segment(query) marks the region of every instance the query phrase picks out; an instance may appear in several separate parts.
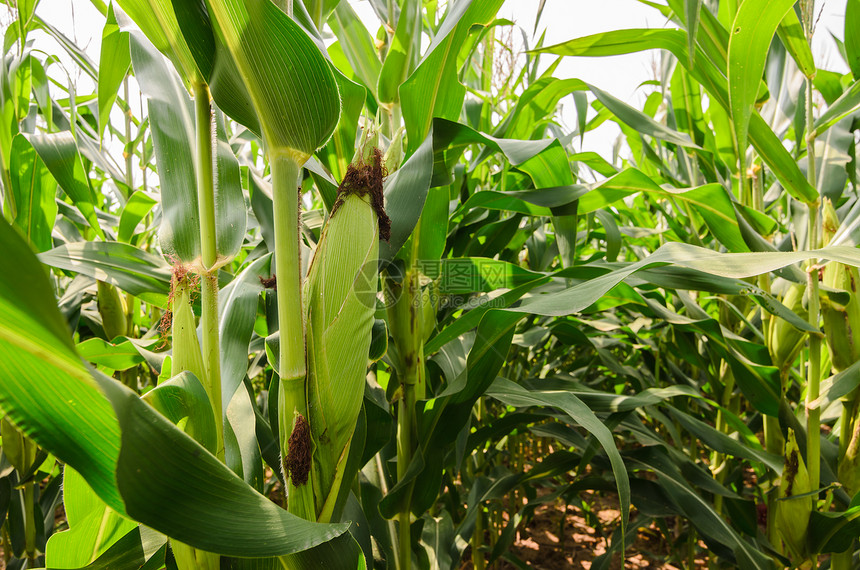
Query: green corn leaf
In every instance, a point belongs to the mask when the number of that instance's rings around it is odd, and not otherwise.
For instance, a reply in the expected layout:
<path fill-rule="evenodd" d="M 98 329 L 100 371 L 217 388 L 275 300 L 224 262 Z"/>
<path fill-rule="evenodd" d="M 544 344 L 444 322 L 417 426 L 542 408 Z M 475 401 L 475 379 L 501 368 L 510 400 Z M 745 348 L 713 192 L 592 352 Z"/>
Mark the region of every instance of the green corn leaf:
<path fill-rule="evenodd" d="M 781 41 L 793 58 L 798 67 L 805 76 L 810 79 L 815 76 L 816 68 L 812 52 L 808 40 L 795 10 L 791 8 L 780 23 L 777 29 L 777 33 Z"/>
<path fill-rule="evenodd" d="M 37 103 L 45 119 L 49 131 L 54 130 L 53 115 L 53 102 L 51 98 L 49 84 L 50 83 L 45 70 L 51 62 L 49 58 L 44 65 L 33 57 L 30 58 L 31 77 L 33 93 Z"/>
<path fill-rule="evenodd" d="M 153 407 L 174 424 L 182 423 L 181 429 L 199 443 L 211 453 L 215 453 L 217 439 L 214 418 L 209 398 L 203 385 L 193 373 L 183 371 L 145 394 L 142 399 Z"/>
<path fill-rule="evenodd" d="M 83 477 L 70 466 L 65 466 L 63 474 L 63 502 L 69 526 L 68 530 L 53 534 L 47 543 L 46 558 L 46 566 L 50 568 L 77 568 L 86 566 L 95 560 L 121 538 L 138 527 L 136 523 L 121 516 L 102 501 L 99 497 L 87 484 Z"/>
<path fill-rule="evenodd" d="M 754 570 L 766 570 L 773 567 L 768 557 L 740 536 L 738 532 L 715 510 L 710 502 L 705 500 L 700 492 L 688 483 L 674 459 L 668 456 L 664 449 L 656 446 L 651 446 L 627 455 L 627 459 L 652 470 L 658 475 L 658 483 L 669 499 L 705 536 L 729 547 L 736 555 L 738 568 Z"/>
<path fill-rule="evenodd" d="M 728 88 L 730 108 L 739 151 L 745 153 L 750 119 L 757 96 L 768 50 L 774 34 L 780 23 L 794 4 L 794 0 L 749 0 L 741 4 L 733 24 L 728 49 Z"/>
<path fill-rule="evenodd" d="M 374 98 L 377 98 L 377 84 L 380 79 L 380 73 L 382 66 L 372 38 L 348 2 L 340 1 L 328 22 L 338 40 L 344 55 L 358 78 L 366 88 L 370 90 Z"/>
<path fill-rule="evenodd" d="M 302 28 L 269 0 L 207 0 L 205 12 L 198 2 L 173 2 L 177 6 L 184 4 L 180 24 L 203 77 L 208 81 L 213 97 L 223 111 L 237 121 L 263 136 L 270 151 L 276 149 L 293 154 L 296 160 L 303 162 L 329 139 L 338 122 L 340 107 L 336 82 L 328 63 L 315 42 Z"/>
<path fill-rule="evenodd" d="M 400 96 L 404 121 L 408 133 L 407 155 L 412 154 L 427 137 L 435 117 L 453 120 L 458 119 L 467 88 L 458 81 L 458 59 L 459 51 L 474 24 L 484 26 L 490 23 L 501 6 L 501 0 L 487 0 L 479 2 L 461 2 L 451 5 L 447 14 L 437 34 L 415 70 L 400 87 Z"/>
<path fill-rule="evenodd" d="M 399 95 L 398 90 L 417 65 L 421 39 L 421 30 L 423 6 L 421 0 L 407 0 L 401 7 L 396 29 L 378 77 L 377 100 L 383 104 L 399 103 Z"/>
<path fill-rule="evenodd" d="M 265 255 L 250 264 L 219 292 L 219 324 L 221 339 L 221 371 L 224 412 L 226 413 L 227 405 L 237 391 L 242 389 L 242 382 L 247 371 L 247 357 L 249 345 L 254 328 L 259 294 L 263 289 L 260 281 L 261 277 L 269 277 L 273 271 L 270 255 Z"/>
<path fill-rule="evenodd" d="M 277 558 L 259 559 L 244 559 L 234 558 L 222 560 L 222 567 L 226 570 L 282 570 L 286 568 L 298 570 L 313 570 L 319 568 L 324 568 L 334 570 L 363 570 L 367 568 L 365 558 L 358 543 L 350 533 L 345 533 L 330 541 L 308 550 L 292 555 Z"/>
<path fill-rule="evenodd" d="M 702 0 L 685 0 L 684 5 L 684 16 L 687 28 L 689 60 L 689 64 L 692 65 L 692 55 L 695 51 L 696 41 L 699 29 L 699 18 L 702 7 Z"/>
<path fill-rule="evenodd" d="M 616 117 L 639 132 L 667 142 L 690 148 L 697 148 L 696 144 L 685 134 L 673 130 L 603 91 L 589 84 L 588 87 L 600 102 L 604 104 Z"/>
<path fill-rule="evenodd" d="M 860 80 L 860 39 L 855 31 L 860 27 L 860 1 L 856 0 L 849 0 L 846 2 L 844 35 L 846 55 L 852 75 L 855 80 Z"/>
<path fill-rule="evenodd" d="M 687 70 L 689 74 L 705 88 L 711 98 L 726 110 L 730 109 L 729 92 L 726 78 L 718 68 L 700 52 L 696 52 L 692 66 L 688 61 L 685 33 L 679 30 L 659 29 L 627 29 L 597 34 L 534 50 L 537 53 L 552 53 L 569 56 L 605 56 L 625 54 L 651 49 L 665 49 L 671 52 Z M 808 182 L 792 157 L 782 145 L 780 140 L 767 125 L 757 112 L 749 108 L 748 127 L 750 140 L 764 161 L 773 171 L 792 196 L 805 202 L 812 201 L 817 197 L 817 193 Z M 758 83 L 755 88 L 757 93 Z"/>
<path fill-rule="evenodd" d="M 117 242 L 78 242 L 60 246 L 40 254 L 39 259 L 45 264 L 56 268 L 83 274 L 111 284 L 148 302 L 152 302 L 159 306 L 165 306 L 170 288 L 170 267 L 158 256 L 130 245 Z"/>
<path fill-rule="evenodd" d="M 29 248 L 6 222 L 0 222 L 0 243 L 19 272 L 15 279 L 0 277 L 0 404 L 10 420 L 40 445 L 79 471 L 96 493 L 111 508 L 165 534 L 201 549 L 236 556 L 281 556 L 316 546 L 346 531 L 346 527 L 307 522 L 288 514 L 233 475 L 221 462 L 121 384 L 101 374 L 86 369 L 75 352 L 67 327 L 57 308 L 46 274 Z M 207 493 L 214 493 L 220 500 L 212 503 Z"/>
<path fill-rule="evenodd" d="M 503 136 L 510 139 L 530 139 L 533 132 L 542 124 L 549 120 L 556 109 L 559 101 L 566 95 L 588 90 L 589 86 L 584 82 L 578 79 L 560 79 L 553 77 L 544 77 L 531 84 L 517 100 L 516 104 L 510 116 L 502 123 L 505 128 L 503 133 L 497 132 L 495 136 Z M 578 119 L 580 118 L 579 107 L 577 107 Z M 580 132 L 585 131 L 583 122 Z"/>
<path fill-rule="evenodd" d="M 171 0 L 117 0 L 118 4 L 140 29 L 151 43 L 163 54 L 169 58 L 180 75 L 187 87 L 202 80 L 189 46 L 182 35 Z M 126 17 L 118 16 L 120 30 L 129 31 L 130 27 Z M 145 82 L 141 85 L 146 87 Z"/>
<path fill-rule="evenodd" d="M 607 454 L 614 474 L 620 500 L 622 533 L 626 529 L 629 521 L 630 501 L 630 488 L 629 479 L 622 459 L 610 430 L 581 400 L 571 393 L 567 392 L 540 391 L 528 390 L 507 380 L 497 378 L 486 393 L 508 405 L 523 407 L 530 406 L 547 406 L 560 408 L 574 421 L 590 432 L 596 438 Z"/>
<path fill-rule="evenodd" d="M 76 347 L 77 352 L 86 360 L 94 364 L 101 365 L 114 370 L 125 370 L 144 363 L 145 359 L 140 354 L 134 344 L 127 340 L 113 344 L 96 337 L 80 342 Z"/>
<path fill-rule="evenodd" d="M 12 190 L 17 208 L 14 223 L 37 251 L 45 251 L 53 246 L 51 235 L 57 213 L 57 205 L 55 201 L 57 183 L 45 164 L 24 136 L 19 134 L 13 138 L 10 171 Z"/>
<path fill-rule="evenodd" d="M 302 0 L 304 6 L 317 29 L 321 29 L 328 19 L 333 10 L 340 5 L 341 0 Z"/>
<path fill-rule="evenodd" d="M 104 239 L 104 234 L 99 224 L 96 214 L 95 196 L 91 186 L 88 174 L 85 170 L 83 161 L 78 151 L 77 145 L 71 132 L 60 132 L 47 134 L 32 134 L 24 135 L 57 182 L 98 236 Z"/>
<path fill-rule="evenodd" d="M 829 105 L 826 111 L 821 114 L 815 122 L 813 134 L 817 137 L 825 132 L 831 127 L 844 118 L 854 113 L 860 109 L 860 80 L 857 80 L 848 87 L 836 101 Z"/>
<path fill-rule="evenodd" d="M 384 182 L 385 208 L 391 220 L 391 234 L 390 239 L 379 244 L 379 256 L 381 260 L 391 260 L 408 240 L 420 218 L 431 182 L 433 170 L 433 139 L 431 134 L 395 173 L 386 178 Z"/>
<path fill-rule="evenodd" d="M 142 570 L 158 570 L 163 567 L 167 555 L 168 545 L 163 535 L 140 525 L 120 539 L 95 561 L 81 570 L 111 570 L 115 568 L 133 567 Z"/>
<path fill-rule="evenodd" d="M 860 250 L 845 246 L 834 246 L 812 251 L 745 253 L 723 253 L 687 244 L 672 242 L 662 246 L 643 260 L 633 263 L 557 293 L 546 294 L 533 299 L 519 307 L 507 310 L 557 316 L 579 312 L 599 299 L 601 295 L 640 269 L 655 268 L 667 264 L 694 269 L 716 277 L 743 278 L 767 273 L 812 258 L 824 259 L 860 267 Z"/>
<path fill-rule="evenodd" d="M 110 120 L 110 114 L 117 97 L 117 92 L 130 67 L 131 62 L 130 58 L 128 33 L 121 31 L 115 16 L 113 4 L 111 2 L 106 22 L 103 30 L 98 75 L 98 133 L 100 141 Z"/>
<path fill-rule="evenodd" d="M 36 15 L 34 18 L 35 25 L 42 29 L 46 33 L 57 41 L 64 50 L 83 71 L 96 82 L 98 77 L 97 68 L 84 50 L 79 47 L 69 38 L 59 30 Z"/>
<path fill-rule="evenodd" d="M 131 195 L 123 208 L 121 213 L 117 240 L 121 242 L 131 243 L 138 225 L 152 209 L 157 203 L 157 201 L 139 189 Z"/>
<path fill-rule="evenodd" d="M 22 431 L 65 462 L 77 468 L 102 499 L 116 511 L 124 511 L 113 473 L 119 450 L 119 426 L 110 408 L 75 352 L 66 323 L 58 311 L 51 287 L 44 269 L 30 251 L 28 246 L 6 222 L 0 223 L 0 242 L 8 263 L 16 268 L 15 278 L 8 272 L 0 277 L 0 405 L 9 419 Z M 73 396 L 74 408 L 63 398 Z"/>

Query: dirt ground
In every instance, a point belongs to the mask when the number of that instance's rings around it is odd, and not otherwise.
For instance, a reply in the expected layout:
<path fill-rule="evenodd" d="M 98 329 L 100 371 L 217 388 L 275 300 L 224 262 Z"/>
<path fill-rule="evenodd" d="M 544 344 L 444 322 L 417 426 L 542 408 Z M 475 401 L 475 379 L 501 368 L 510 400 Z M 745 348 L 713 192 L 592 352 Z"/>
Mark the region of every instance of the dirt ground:
<path fill-rule="evenodd" d="M 546 570 L 577 569 L 591 569 L 594 558 L 606 553 L 607 539 L 620 522 L 617 497 L 611 496 L 591 496 L 586 499 L 592 509 L 592 516 L 596 517 L 602 527 L 601 531 L 589 524 L 586 513 L 573 505 L 547 504 L 537 508 L 533 519 L 522 525 L 510 553 L 531 568 Z M 610 565 L 611 570 L 634 569 L 649 569 L 680 570 L 679 566 L 671 563 L 671 545 L 667 544 L 657 528 L 652 527 L 639 529 L 635 543 L 629 546 L 623 564 L 620 555 L 616 555 Z M 501 559 L 487 567 L 492 570 L 516 570 L 518 566 Z M 468 550 L 464 555 L 461 570 L 472 569 L 471 554 Z M 695 559 L 696 568 L 707 568 L 707 561 L 702 555 Z M 631 515 L 631 524 L 635 524 L 635 515 Z"/>

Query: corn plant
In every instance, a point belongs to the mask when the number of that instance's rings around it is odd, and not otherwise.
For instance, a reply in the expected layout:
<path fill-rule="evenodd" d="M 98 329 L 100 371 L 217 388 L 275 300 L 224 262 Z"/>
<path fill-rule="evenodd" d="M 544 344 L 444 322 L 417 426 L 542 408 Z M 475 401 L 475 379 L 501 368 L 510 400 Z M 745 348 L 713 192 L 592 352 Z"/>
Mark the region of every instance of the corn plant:
<path fill-rule="evenodd" d="M 754 568 L 856 566 L 858 452 L 856 199 L 860 5 L 848 1 L 841 50 L 851 74 L 823 70 L 809 49 L 816 15 L 813 1 L 649 2 L 672 25 L 652 30 L 615 30 L 550 46 L 538 39 L 514 66 L 505 66 L 513 23 L 497 18 L 502 1 L 370 1 L 381 27 L 369 30 L 349 2 L 245 0 L 93 0 L 105 20 L 99 62 L 39 17 L 46 3 L 11 1 L 0 86 L 1 249 L 9 271 L 0 276 L 0 505 L 3 553 L 9 567 L 82 568 L 455 568 L 469 552 L 474 568 L 518 559 L 511 549 L 517 532 L 548 502 L 590 509 L 588 497 L 602 493 L 619 502 L 617 522 L 596 528 L 608 550 L 592 564 L 603 569 L 632 550 L 639 528 L 657 529 L 673 565 Z M 641 110 L 578 78 L 558 78 L 547 57 L 599 56 L 662 49 L 655 84 Z M 619 125 L 625 152 L 611 158 L 578 151 L 578 143 L 605 120 Z M 88 94 L 33 40 L 36 29 L 54 39 L 97 88 Z M 573 100 L 577 125 L 564 125 L 557 108 Z M 53 511 L 62 502 L 66 518 L 57 528 Z"/>

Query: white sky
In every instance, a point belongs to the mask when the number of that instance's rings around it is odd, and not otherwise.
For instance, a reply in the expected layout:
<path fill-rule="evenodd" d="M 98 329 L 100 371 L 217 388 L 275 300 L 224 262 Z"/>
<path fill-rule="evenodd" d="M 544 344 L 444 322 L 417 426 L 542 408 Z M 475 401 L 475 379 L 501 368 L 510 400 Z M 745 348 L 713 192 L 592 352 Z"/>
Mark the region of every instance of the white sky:
<path fill-rule="evenodd" d="M 547 0 L 537 35 L 546 30 L 545 46 L 600 32 L 625 28 L 663 27 L 667 21 L 657 10 L 634 0 Z M 565 58 L 554 75 L 560 78 L 576 77 L 594 85 L 639 108 L 654 86 L 640 86 L 645 81 L 655 78 L 655 70 L 660 58 L 658 50 L 620 56 L 596 58 Z M 94 61 L 98 62 L 101 36 L 104 19 L 87 0 L 42 0 L 37 10 L 39 15 L 71 37 L 88 52 Z M 815 11 L 820 14 L 814 41 L 814 53 L 819 67 L 845 73 L 847 68 L 839 56 L 830 34 L 843 38 L 845 1 L 818 0 Z M 510 19 L 531 35 L 539 2 L 535 0 L 506 0 L 498 16 Z M 583 150 L 591 150 L 610 158 L 613 144 L 620 131 L 614 123 L 607 122 L 585 136 Z M 374 34 L 378 23 L 368 0 L 350 1 Z M 572 131 L 576 121 L 571 97 L 561 100 L 563 121 Z M 94 88 L 88 77 L 78 74 L 74 78 L 79 94 L 91 93 Z M 37 37 L 48 53 L 64 54 L 59 46 L 44 43 L 46 36 L 40 33 Z M 548 65 L 554 56 L 544 56 L 541 63 Z M 115 108 L 117 125 L 122 115 Z M 520 33 L 516 32 L 513 39 L 520 40 Z M 7 22 L 9 17 L 3 17 L 0 22 Z M 132 104 L 138 99 L 132 95 Z"/>

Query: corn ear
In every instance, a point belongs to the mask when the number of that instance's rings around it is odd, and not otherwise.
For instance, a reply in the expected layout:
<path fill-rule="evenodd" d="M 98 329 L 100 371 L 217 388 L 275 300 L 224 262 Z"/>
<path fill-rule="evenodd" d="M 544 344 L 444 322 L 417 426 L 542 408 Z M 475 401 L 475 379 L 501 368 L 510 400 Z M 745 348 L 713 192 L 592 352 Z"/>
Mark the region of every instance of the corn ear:
<path fill-rule="evenodd" d="M 840 437 L 850 438 L 847 448 L 844 455 L 840 460 L 838 464 L 838 477 L 840 482 L 844 487 L 847 493 L 852 497 L 860 491 L 860 421 L 855 417 L 853 423 L 853 433 L 842 434 Z"/>
<path fill-rule="evenodd" d="M 191 307 L 190 296 L 187 285 L 180 285 L 174 290 L 172 327 L 173 349 L 171 374 L 175 375 L 187 371 L 193 373 L 205 387 L 209 385 L 205 380 L 205 370 L 201 351 L 196 331 L 195 319 Z"/>
<path fill-rule="evenodd" d="M 789 370 L 806 341 L 806 333 L 784 320 L 772 315 L 768 322 L 767 339 L 767 345 L 773 362 L 779 369 L 783 377 L 787 376 Z M 791 284 L 782 301 L 783 304 L 803 319 L 807 318 L 808 313 L 803 304 L 804 284 Z"/>
<path fill-rule="evenodd" d="M 833 238 L 839 229 L 840 223 L 835 209 L 832 204 L 832 201 L 826 197 L 822 201 L 822 238 L 824 244 L 828 244 Z"/>
<path fill-rule="evenodd" d="M 776 529 L 793 556 L 800 558 L 806 557 L 806 542 L 810 517 L 813 507 L 813 496 L 808 494 L 812 491 L 804 460 L 801 456 L 794 431 L 789 429 L 784 452 L 785 464 L 778 492 L 778 498 L 776 506 Z"/>
<path fill-rule="evenodd" d="M 110 284 L 103 281 L 97 281 L 98 297 L 98 307 L 106 337 L 109 341 L 119 336 L 125 336 L 127 333 L 127 323 L 124 303 L 119 293 L 115 287 Z"/>
<path fill-rule="evenodd" d="M 285 463 L 290 465 L 292 484 L 301 484 L 292 470 L 305 467 L 297 464 L 298 454 L 313 458 L 311 477 L 316 512 L 320 520 L 329 520 L 342 480 L 349 447 L 362 404 L 376 302 L 378 252 L 381 226 L 377 211 L 381 211 L 382 195 L 380 154 L 376 151 L 374 165 L 351 166 L 340 189 L 338 200 L 324 229 L 310 266 L 304 292 L 306 316 L 308 419 L 313 450 L 309 456 L 300 446 L 289 448 Z M 369 168 L 377 174 L 365 178 Z"/>
<path fill-rule="evenodd" d="M 860 303 L 857 298 L 857 287 L 860 282 L 860 275 L 857 268 L 836 262 L 826 264 L 823 274 L 823 284 L 829 287 L 849 292 L 849 302 L 843 306 L 831 301 L 823 302 L 821 306 L 824 330 L 833 368 L 837 371 L 843 370 L 851 365 L 860 358 Z"/>
<path fill-rule="evenodd" d="M 171 372 L 173 376 L 185 371 L 193 373 L 206 389 L 210 386 L 205 380 L 205 368 L 196 331 L 195 320 L 191 307 L 189 279 L 185 276 L 175 279 L 173 292 L 172 345 L 173 351 Z M 220 566 L 220 555 L 202 551 L 171 538 L 170 544 L 179 570 L 218 570 Z M 216 450 L 223 447 L 222 434 L 216 433 Z M 207 394 L 209 398 L 211 403 L 211 394 Z M 220 412 L 213 410 L 213 414 Z"/>

